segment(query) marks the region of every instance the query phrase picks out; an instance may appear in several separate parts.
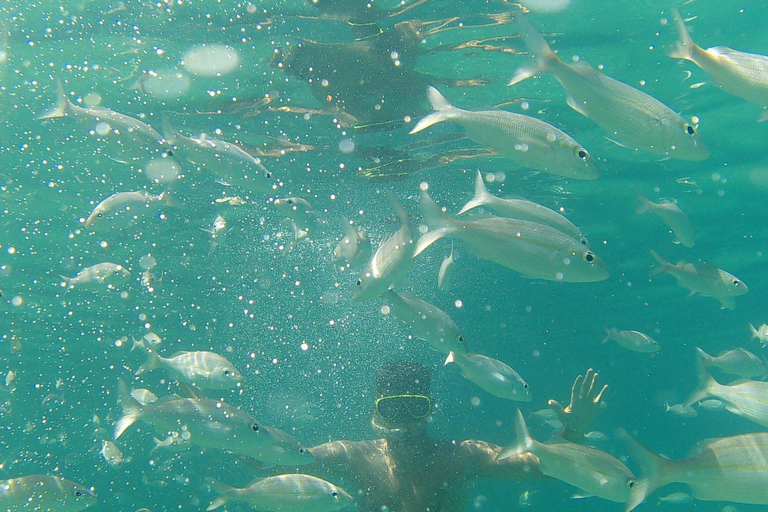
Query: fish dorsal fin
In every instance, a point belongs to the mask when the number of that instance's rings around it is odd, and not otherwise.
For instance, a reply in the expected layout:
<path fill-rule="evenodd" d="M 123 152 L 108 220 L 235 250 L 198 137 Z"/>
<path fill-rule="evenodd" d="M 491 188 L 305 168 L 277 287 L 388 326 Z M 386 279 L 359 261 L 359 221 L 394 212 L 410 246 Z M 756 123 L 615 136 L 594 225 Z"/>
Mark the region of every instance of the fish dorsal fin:
<path fill-rule="evenodd" d="M 709 54 L 710 53 L 717 55 L 729 55 L 737 53 L 742 53 L 725 46 L 714 46 L 716 47 L 711 47 L 706 50 Z"/>
<path fill-rule="evenodd" d="M 188 351 L 176 351 L 169 357 L 172 358 L 179 356 L 181 356 L 191 353 Z"/>
<path fill-rule="evenodd" d="M 721 280 L 721 272 L 719 268 L 709 263 L 705 262 L 697 262 L 692 264 L 693 267 L 698 274 L 709 279 Z"/>

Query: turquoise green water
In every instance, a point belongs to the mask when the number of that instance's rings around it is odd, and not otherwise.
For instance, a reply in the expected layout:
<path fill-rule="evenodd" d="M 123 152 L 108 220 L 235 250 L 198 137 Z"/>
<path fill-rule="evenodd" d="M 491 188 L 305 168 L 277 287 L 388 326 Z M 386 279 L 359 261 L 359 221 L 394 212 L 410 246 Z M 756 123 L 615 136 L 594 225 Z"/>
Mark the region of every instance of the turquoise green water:
<path fill-rule="evenodd" d="M 437 271 L 451 244 L 445 239 L 426 251 L 398 289 L 410 291 L 448 312 L 464 331 L 471 350 L 508 362 L 529 382 L 535 400 L 521 407 L 526 414 L 545 407 L 548 397 L 566 401 L 573 378 L 593 366 L 610 388 L 595 428 L 610 434 L 619 426 L 635 432 L 656 450 L 680 458 L 700 439 L 757 431 L 760 427 L 724 411 L 702 411 L 698 418 L 680 418 L 664 412 L 663 402 L 680 403 L 695 388 L 694 346 L 715 353 L 740 346 L 761 354 L 747 327 L 765 322 L 768 167 L 764 154 L 768 123 L 756 124 L 761 109 L 715 88 L 700 69 L 665 56 L 676 36 L 661 21 L 667 2 L 589 2 L 575 0 L 566 11 L 529 18 L 565 60 L 577 55 L 610 76 L 650 93 L 689 120 L 694 115 L 712 155 L 703 162 L 666 160 L 616 147 L 594 123 L 568 108 L 562 88 L 550 75 L 505 87 L 525 50 L 511 25 L 492 22 L 511 8 L 500 2 L 426 2 L 405 10 L 398 4 L 378 5 L 348 24 L 349 6 L 334 14 L 297 1 L 263 3 L 15 2 L 0 8 L 0 212 L 0 374 L 14 373 L 13 392 L 1 391 L 0 478 L 51 472 L 93 487 L 101 498 L 94 510 L 204 510 L 210 497 L 202 488 L 204 475 L 243 485 L 257 474 L 248 460 L 221 452 L 152 453 L 152 431 L 142 426 L 117 442 L 127 461 L 115 468 L 98 453 L 120 413 L 115 394 L 118 379 L 130 381 L 143 359 L 129 341 L 152 331 L 164 338 L 159 351 L 213 350 L 226 356 L 246 376 L 241 389 L 213 393 L 311 446 L 333 439 L 365 439 L 375 435 L 369 424 L 375 369 L 390 359 L 413 358 L 433 368 L 433 395 L 438 406 L 430 429 L 435 436 L 485 439 L 501 445 L 512 440 L 514 404 L 490 395 L 473 385 L 422 340 L 408 340 L 409 328 L 380 312 L 383 301 L 354 302 L 352 296 L 359 271 L 342 271 L 331 261 L 345 215 L 369 231 L 374 246 L 399 226 L 385 193 L 392 192 L 418 226 L 418 184 L 428 182 L 432 196 L 454 213 L 471 197 L 476 170 L 504 178 L 488 187 L 496 195 L 516 194 L 558 209 L 581 228 L 612 273 L 605 282 L 572 284 L 522 278 L 514 271 L 474 257 L 457 241 L 456 278 L 451 294 L 437 289 Z M 274 194 L 256 194 L 217 183 L 214 177 L 182 161 L 182 177 L 171 185 L 150 182 L 145 167 L 158 154 L 118 136 L 99 137 L 72 119 L 35 120 L 54 105 L 59 80 L 72 101 L 95 102 L 161 129 L 163 115 L 190 136 L 205 132 L 257 153 L 282 184 Z M 461 108 L 482 109 L 523 98 L 531 105 L 527 113 L 560 127 L 591 151 L 603 173 L 597 181 L 580 181 L 533 173 L 503 158 L 486 156 L 450 122 L 409 137 L 414 120 L 429 112 L 425 89 L 431 83 Z M 728 0 L 695 2 L 683 9 L 696 43 L 768 54 L 762 8 Z M 651 248 L 672 261 L 707 261 L 740 277 L 751 289 L 731 312 L 714 299 L 688 295 L 669 275 L 650 277 Z M 551 480 L 532 484 L 480 482 L 470 494 L 469 509 L 514 510 L 521 492 L 533 489 L 532 509 L 619 510 L 620 505 L 595 499 L 572 501 L 573 488 Z M 157 195 L 169 188 L 176 203 L 134 225 L 94 233 L 83 224 L 97 203 L 115 192 L 143 189 Z M 635 215 L 635 188 L 654 200 L 674 197 L 697 229 L 694 249 L 673 244 L 674 237 L 657 217 Z M 133 273 L 120 292 L 64 291 L 61 278 L 105 260 L 121 264 Z M 224 43 L 239 54 L 238 67 L 222 76 L 194 76 L 180 62 L 187 49 L 202 44 Z M 284 247 L 291 234 L 271 201 L 288 196 L 305 197 L 320 214 L 318 230 L 289 250 Z M 659 341 L 663 351 L 652 357 L 601 344 L 605 326 L 644 331 Z M 146 90 L 151 72 L 168 71 L 191 75 L 190 89 L 174 98 L 157 98 Z M 177 390 L 159 370 L 133 383 L 163 396 Z M 229 228 L 213 251 L 208 230 L 220 213 Z M 152 291 L 140 282 L 146 254 L 154 258 Z M 384 165 L 398 178 L 368 179 L 362 175 Z M 403 23 L 419 27 L 419 38 L 404 40 Z M 240 207 L 215 201 L 235 195 L 247 200 Z M 441 164 L 436 159 L 462 150 L 465 157 Z M 375 61 L 370 48 L 398 54 Z M 290 68 L 276 65 L 290 55 L 301 55 Z M 610 441 L 600 447 L 621 455 L 622 447 Z M 519 101 L 504 108 L 521 113 Z"/>

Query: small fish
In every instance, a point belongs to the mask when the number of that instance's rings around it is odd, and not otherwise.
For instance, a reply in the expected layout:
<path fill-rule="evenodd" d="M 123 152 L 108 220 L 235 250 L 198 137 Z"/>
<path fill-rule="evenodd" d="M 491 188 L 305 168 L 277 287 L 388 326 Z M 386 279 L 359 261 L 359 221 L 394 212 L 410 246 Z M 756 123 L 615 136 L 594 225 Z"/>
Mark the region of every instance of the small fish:
<path fill-rule="evenodd" d="M 438 274 L 438 288 L 442 291 L 447 293 L 450 292 L 453 286 L 454 258 L 454 249 L 452 243 L 451 247 L 451 251 L 448 256 L 445 257 L 442 262 Z"/>
<path fill-rule="evenodd" d="M 181 149 L 187 160 L 212 172 L 228 185 L 240 188 L 257 193 L 269 193 L 277 189 L 273 174 L 265 168 L 260 159 L 247 152 L 235 144 L 229 142 L 218 140 L 204 133 L 198 138 L 191 138 L 183 135 L 164 117 L 163 122 L 164 135 L 169 143 Z"/>
<path fill-rule="evenodd" d="M 294 239 L 298 240 L 310 234 L 316 224 L 317 214 L 307 200 L 299 197 L 291 197 L 287 198 L 279 198 L 274 200 L 274 204 L 277 210 L 291 220 L 294 228 Z"/>
<path fill-rule="evenodd" d="M 658 203 L 653 203 L 640 193 L 636 191 L 636 194 L 641 202 L 635 213 L 639 214 L 652 213 L 661 218 L 664 223 L 674 234 L 679 242 L 686 247 L 693 247 L 695 243 L 694 236 L 694 229 L 689 219 L 683 211 L 678 207 L 676 203 L 665 199 Z"/>
<path fill-rule="evenodd" d="M 720 400 L 714 399 L 707 399 L 698 402 L 697 407 L 701 409 L 712 411 L 720 410 L 725 408 L 725 403 Z"/>
<path fill-rule="evenodd" d="M 393 206 L 402 224 L 400 229 L 383 240 L 361 273 L 357 281 L 353 299 L 357 301 L 369 300 L 380 296 L 403 279 L 414 266 L 414 253 L 415 245 L 410 221 L 406 212 L 396 200 L 392 199 Z"/>
<path fill-rule="evenodd" d="M 3 510 L 18 511 L 77 512 L 97 503 L 97 496 L 90 490 L 79 484 L 57 476 L 49 475 L 31 475 L 7 480 L 0 480 L 0 506 Z"/>
<path fill-rule="evenodd" d="M 356 228 L 348 219 L 343 218 L 343 222 L 344 236 L 335 248 L 333 254 L 334 263 L 345 265 L 352 269 L 361 267 L 370 259 L 372 252 L 371 242 L 365 230 Z"/>
<path fill-rule="evenodd" d="M 521 402 L 529 402 L 533 398 L 530 392 L 528 383 L 513 369 L 501 361 L 480 354 L 466 353 L 462 354 L 450 352 L 444 364 L 456 363 L 461 369 L 462 376 L 474 383 L 491 394 L 498 397 Z"/>
<path fill-rule="evenodd" d="M 485 207 L 502 217 L 524 220 L 552 227 L 570 236 L 586 246 L 588 241 L 578 228 L 562 215 L 544 206 L 522 198 L 514 198 L 504 199 L 493 196 L 486 187 L 481 173 L 478 171 L 475 183 L 475 196 L 462 207 L 458 214 L 459 215 L 478 207 Z"/>
<path fill-rule="evenodd" d="M 598 431 L 590 431 L 583 435 L 588 441 L 593 442 L 602 442 L 608 440 L 608 436 L 602 432 Z"/>
<path fill-rule="evenodd" d="M 664 405 L 666 412 L 673 414 L 680 417 L 688 418 L 697 417 L 699 413 L 689 404 L 675 404 L 671 405 L 665 402 Z"/>
<path fill-rule="evenodd" d="M 160 356 L 155 350 L 144 348 L 148 358 L 137 371 L 135 375 L 140 375 L 159 368 L 164 370 L 175 379 L 203 389 L 226 389 L 233 388 L 243 381 L 243 376 L 227 359 L 218 354 L 208 351 L 180 351 L 167 358 Z"/>
<path fill-rule="evenodd" d="M 515 22 L 520 28 L 523 41 L 533 62 L 519 69 L 508 84 L 513 85 L 541 73 L 552 73 L 567 93 L 567 104 L 573 109 L 593 121 L 625 147 L 671 158 L 700 161 L 708 158 L 709 152 L 694 125 L 688 122 L 667 106 L 644 92 L 606 76 L 582 61 L 569 65 L 556 55 L 542 37 L 530 24 L 524 15 L 515 17 Z"/>
<path fill-rule="evenodd" d="M 603 344 L 611 340 L 615 340 L 618 346 L 634 352 L 645 353 L 655 353 L 661 350 L 660 344 L 655 340 L 646 334 L 638 331 L 621 331 L 614 328 L 609 328 L 605 327 L 606 335 L 602 341 Z"/>
<path fill-rule="evenodd" d="M 607 267 L 587 246 L 556 229 L 534 222 L 498 217 L 493 217 L 471 221 L 457 220 L 443 213 L 426 190 L 422 190 L 420 201 L 421 211 L 430 230 L 417 240 L 414 258 L 438 240 L 446 236 L 456 237 L 464 241 L 468 251 L 483 259 L 489 260 L 514 270 L 527 277 L 566 282 L 592 282 L 605 280 L 610 275 Z"/>
<path fill-rule="evenodd" d="M 622 503 L 626 501 L 636 480 L 632 472 L 621 462 L 607 453 L 594 448 L 566 441 L 550 444 L 544 444 L 537 441 L 530 434 L 521 413 L 518 409 L 515 422 L 517 435 L 515 443 L 502 449 L 497 459 L 501 460 L 520 453 L 529 452 L 535 455 L 540 461 L 540 470 L 544 474 L 574 486 L 589 494 L 609 500 Z"/>
<path fill-rule="evenodd" d="M 124 461 L 123 454 L 115 443 L 109 440 L 102 440 L 102 447 L 100 453 L 109 466 L 114 467 L 118 467 L 123 464 Z"/>
<path fill-rule="evenodd" d="M 331 483 L 311 475 L 299 474 L 286 474 L 257 479 L 246 488 L 234 488 L 208 478 L 208 483 L 217 496 L 212 503 L 208 506 L 207 511 L 214 510 L 231 502 L 242 502 L 254 509 L 287 512 L 331 512 L 354 504 L 354 500 L 347 492 Z"/>
<path fill-rule="evenodd" d="M 154 446 L 151 451 L 152 452 L 159 449 L 171 452 L 172 453 L 176 453 L 188 450 L 194 446 L 192 443 L 180 436 L 178 432 L 171 432 L 165 439 L 161 440 L 157 438 L 153 438 Z"/>
<path fill-rule="evenodd" d="M 692 502 L 694 498 L 690 494 L 682 492 L 676 492 L 659 498 L 658 505 L 663 503 L 676 505 L 689 503 Z"/>
<path fill-rule="evenodd" d="M 768 434 L 764 433 L 747 434 L 709 440 L 699 443 L 685 460 L 675 461 L 664 458 L 654 453 L 634 439 L 624 431 L 620 431 L 620 436 L 627 442 L 634 457 L 643 469 L 643 477 L 631 488 L 625 511 L 630 512 L 657 489 L 676 481 L 688 485 L 694 498 L 709 501 L 722 501 L 768 505 L 768 471 L 764 470 L 768 462 Z"/>
<path fill-rule="evenodd" d="M 57 82 L 57 99 L 53 108 L 38 117 L 39 120 L 70 117 L 78 121 L 88 123 L 95 126 L 100 123 L 106 123 L 107 129 L 128 135 L 132 138 L 149 142 L 167 151 L 171 149 L 161 134 L 144 122 L 124 114 L 102 107 L 85 108 L 74 104 L 69 100 L 61 82 Z"/>
<path fill-rule="evenodd" d="M 157 209 L 163 206 L 170 206 L 170 200 L 167 191 L 156 196 L 144 191 L 132 191 L 115 193 L 102 201 L 96 206 L 86 220 L 85 226 L 95 231 L 101 231 L 125 227 L 133 224 L 148 213 L 153 213 Z"/>
<path fill-rule="evenodd" d="M 216 238 L 222 236 L 224 231 L 227 227 L 227 223 L 225 218 L 219 214 L 214 220 L 210 228 L 199 228 L 202 230 L 210 234 L 212 238 Z"/>
<path fill-rule="evenodd" d="M 73 289 L 82 290 L 101 291 L 106 289 L 112 290 L 128 281 L 131 276 L 130 272 L 122 265 L 108 262 L 103 262 L 80 270 L 75 277 L 70 278 L 65 276 L 60 276 L 63 280 L 66 286 L 66 292 Z"/>
<path fill-rule="evenodd" d="M 501 110 L 475 111 L 462 110 L 453 106 L 433 87 L 428 87 L 428 98 L 435 112 L 421 119 L 409 133 L 414 134 L 435 124 L 451 120 L 462 126 L 470 139 L 482 145 L 490 147 L 500 154 L 526 167 L 555 175 L 588 180 L 599 177 L 599 171 L 588 151 L 571 137 L 554 126 L 533 117 Z"/>
<path fill-rule="evenodd" d="M 759 358 L 750 352 L 742 348 L 733 349 L 722 353 L 715 357 L 710 355 L 701 349 L 696 347 L 697 354 L 701 359 L 705 366 L 718 368 L 725 373 L 748 379 L 765 377 L 768 373 L 765 361 Z"/>
<path fill-rule="evenodd" d="M 768 344 L 768 324 L 761 324 L 758 330 L 750 323 L 749 325 L 751 333 L 752 339 L 757 339 L 760 344 L 764 349 Z"/>
<path fill-rule="evenodd" d="M 696 294 L 714 298 L 721 302 L 722 306 L 728 309 L 735 309 L 734 297 L 748 293 L 748 287 L 743 282 L 733 275 L 710 264 L 703 262 L 693 263 L 681 261 L 674 265 L 664 259 L 652 249 L 650 252 L 660 265 L 652 274 L 668 273 L 677 279 L 679 285 L 689 289 L 691 295 Z"/>
<path fill-rule="evenodd" d="M 678 40 L 674 48 L 670 51 L 669 57 L 688 60 L 706 72 L 717 86 L 728 93 L 746 100 L 764 109 L 768 108 L 768 56 L 738 51 L 724 46 L 717 46 L 705 50 L 695 44 L 691 38 L 680 14 L 676 8 L 672 7 L 670 11 L 678 33 Z M 760 120 L 765 120 L 768 116 L 765 110 Z"/>
<path fill-rule="evenodd" d="M 158 401 L 158 397 L 148 389 L 133 389 L 130 393 L 131 397 L 135 399 L 139 404 L 144 405 L 154 404 Z"/>
<path fill-rule="evenodd" d="M 467 345 L 462 331 L 446 313 L 435 306 L 409 293 L 403 292 L 399 294 L 390 289 L 384 292 L 383 297 L 390 305 L 392 314 L 411 328 L 415 337 L 427 341 L 433 349 L 443 353 L 448 353 L 454 351 L 461 353 L 467 353 Z"/>
<path fill-rule="evenodd" d="M 311 463 L 314 459 L 310 452 L 291 436 L 279 430 L 261 423 L 243 411 L 222 401 L 205 399 L 187 398 L 171 398 L 152 404 L 142 405 L 132 398 L 125 384 L 119 381 L 119 401 L 123 409 L 123 414 L 115 424 L 114 440 L 118 440 L 131 425 L 140 420 L 150 425 L 158 432 L 163 433 L 176 430 L 183 426 L 189 442 L 201 447 L 220 449 L 239 454 L 270 464 L 298 465 Z"/>

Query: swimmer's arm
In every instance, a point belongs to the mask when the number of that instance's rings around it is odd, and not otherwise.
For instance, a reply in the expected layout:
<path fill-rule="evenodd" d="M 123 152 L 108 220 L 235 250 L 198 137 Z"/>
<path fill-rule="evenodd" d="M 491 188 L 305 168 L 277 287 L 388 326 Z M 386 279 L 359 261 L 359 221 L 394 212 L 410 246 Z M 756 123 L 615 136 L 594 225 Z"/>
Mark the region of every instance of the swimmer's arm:
<path fill-rule="evenodd" d="M 351 467 L 354 463 L 353 457 L 351 456 L 349 442 L 345 441 L 332 441 L 309 448 L 310 453 L 315 457 L 314 463 L 300 467 L 302 468 L 311 469 L 312 474 L 320 477 L 345 478 L 355 469 Z"/>
<path fill-rule="evenodd" d="M 494 444 L 479 440 L 466 440 L 459 443 L 460 450 L 467 458 L 468 467 L 472 469 L 474 476 L 479 476 L 520 481 L 519 480 L 541 479 L 545 478 L 539 468 L 539 459 L 532 454 L 526 453 L 511 456 L 502 460 L 496 460 L 502 447 Z"/>
<path fill-rule="evenodd" d="M 580 375 L 575 379 L 572 389 L 570 403 L 565 407 L 555 400 L 549 400 L 548 403 L 564 426 L 560 433 L 562 438 L 575 443 L 583 443 L 585 439 L 585 434 L 593 422 L 598 413 L 602 397 L 608 386 L 604 385 L 601 389 L 598 383 L 598 373 L 589 368 L 584 376 Z"/>

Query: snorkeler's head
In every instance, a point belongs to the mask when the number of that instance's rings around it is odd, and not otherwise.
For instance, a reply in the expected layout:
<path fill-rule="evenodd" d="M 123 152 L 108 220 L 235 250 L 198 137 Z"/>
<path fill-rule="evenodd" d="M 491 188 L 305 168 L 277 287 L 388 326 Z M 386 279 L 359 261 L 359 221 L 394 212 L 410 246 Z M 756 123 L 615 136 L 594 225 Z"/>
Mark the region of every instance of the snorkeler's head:
<path fill-rule="evenodd" d="M 431 378 L 430 369 L 414 361 L 402 360 L 387 363 L 379 370 L 376 380 L 376 397 L 372 422 L 373 426 L 385 434 L 416 434 L 423 433 L 432 410 L 432 403 L 429 396 Z"/>

